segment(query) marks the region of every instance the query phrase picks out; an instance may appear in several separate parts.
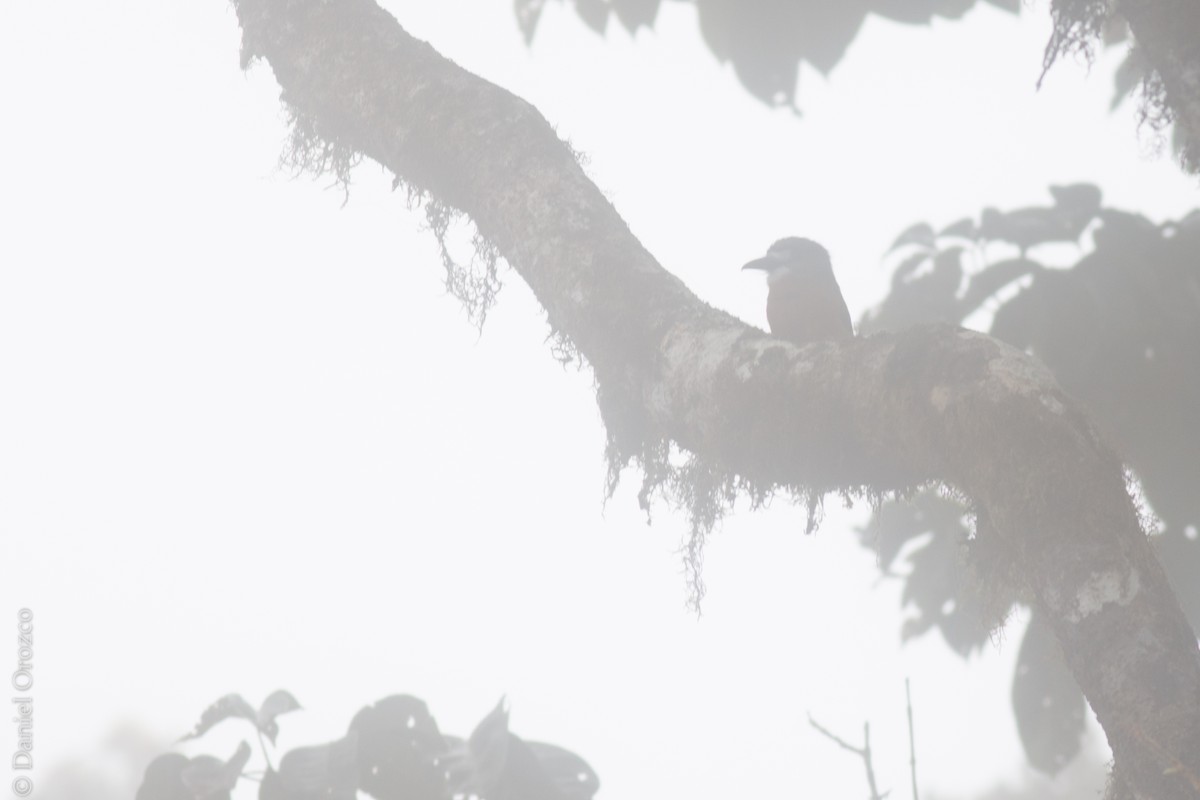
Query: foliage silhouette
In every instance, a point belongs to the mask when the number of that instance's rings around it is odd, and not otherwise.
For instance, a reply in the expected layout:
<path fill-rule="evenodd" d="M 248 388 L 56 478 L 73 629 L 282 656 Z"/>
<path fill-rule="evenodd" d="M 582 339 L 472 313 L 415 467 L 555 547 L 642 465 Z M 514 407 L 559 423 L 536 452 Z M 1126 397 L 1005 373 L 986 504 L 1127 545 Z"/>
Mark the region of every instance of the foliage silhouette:
<path fill-rule="evenodd" d="M 977 0 L 860 0 L 833 2 L 823 0 L 694 0 L 702 36 L 718 61 L 731 61 L 744 88 L 757 98 L 770 105 L 796 107 L 798 68 L 804 61 L 826 75 L 838 63 L 870 13 L 905 24 L 929 24 L 934 17 L 959 18 L 976 5 Z M 613 17 L 630 33 L 654 25 L 663 0 L 570 0 L 576 14 L 591 29 L 603 35 Z M 515 14 L 526 41 L 532 41 L 547 0 L 515 0 Z M 978 0 L 1014 13 L 1019 10 L 1020 0 Z"/>
<path fill-rule="evenodd" d="M 215 725 L 229 718 L 242 718 L 248 720 L 274 745 L 278 730 L 277 717 L 282 714 L 301 709 L 300 705 L 290 693 L 280 690 L 268 696 L 257 711 L 239 694 L 230 694 L 218 699 L 203 712 L 200 720 L 193 731 L 181 738 L 182 741 L 198 738 Z"/>
<path fill-rule="evenodd" d="M 990 334 L 1039 356 L 1120 448 L 1161 525 L 1155 543 L 1178 596 L 1193 624 L 1200 621 L 1200 539 L 1200 498 L 1194 490 L 1200 481 L 1200 348 L 1200 209 L 1179 220 L 1157 225 L 1141 215 L 1102 206 L 1100 190 L 1088 184 L 1051 188 L 1053 205 L 1003 212 L 985 208 L 978 221 L 962 220 L 936 234 L 927 222 L 910 227 L 892 248 L 902 253 L 888 298 L 859 323 L 864 333 L 938 320 L 962 324 L 980 311 L 994 310 Z M 891 572 L 905 544 L 929 535 L 909 556 L 903 602 L 916 611 L 903 628 L 904 639 L 938 628 L 949 646 L 964 657 L 980 646 L 1018 600 L 997 587 L 1015 585 L 1001 574 L 1012 561 L 1000 553 L 980 553 L 983 543 L 997 540 L 972 533 L 973 510 L 957 500 L 926 491 L 905 504 L 885 506 L 859 535 L 864 545 L 875 549 L 885 571 Z M 1036 613 L 1022 642 L 1012 701 L 1023 745 L 1033 766 L 1054 773 L 1076 756 L 1084 724 L 1084 700 Z M 1028 254 L 1091 236 L 1092 246 L 1070 269 L 1053 268 Z M 1016 258 L 1002 255 L 1016 248 Z"/>
<path fill-rule="evenodd" d="M 376 800 L 446 800 L 473 797 L 485 800 L 591 800 L 599 788 L 599 778 L 582 758 L 558 746 L 525 741 L 509 731 L 507 706 L 503 701 L 482 720 L 467 740 L 442 735 L 423 701 L 408 695 L 392 695 L 362 709 L 353 717 L 346 736 L 330 743 L 291 749 L 281 758 L 278 770 L 272 767 L 265 740 L 259 738 L 267 768 L 259 783 L 259 800 L 355 800 L 360 790 Z M 227 800 L 240 779 L 251 754 L 250 746 L 244 742 L 227 762 L 207 755 L 190 758 L 177 753 L 164 753 L 149 764 L 135 800 Z M 225 695 L 205 710 L 195 729 L 182 740 L 197 738 L 225 719 L 245 719 L 263 735 L 267 729 L 277 733 L 276 716 L 300 707 L 288 692 L 274 692 L 256 714 L 239 695 Z"/>
<path fill-rule="evenodd" d="M 707 46 L 719 62 L 731 61 L 742 86 L 753 96 L 770 106 L 788 106 L 798 111 L 797 93 L 799 65 L 807 63 L 826 75 L 838 64 L 870 13 L 902 24 L 929 24 L 934 18 L 957 19 L 980 4 L 988 4 L 1015 14 L 1021 10 L 1020 0 L 859 0 L 831 3 L 820 0 L 675 0 L 695 3 L 701 33 Z M 1043 58 L 1043 78 L 1061 55 L 1077 54 L 1091 62 L 1098 46 L 1132 44 L 1114 76 L 1113 110 L 1131 96 L 1138 95 L 1140 121 L 1161 136 L 1170 127 L 1173 149 L 1185 168 L 1193 172 L 1200 163 L 1200 136 L 1190 136 L 1198 112 L 1196 98 L 1178 90 L 1180 84 L 1191 86 L 1192 61 L 1171 56 L 1171 43 L 1149 35 L 1150 47 L 1144 42 L 1133 45 L 1130 23 L 1120 14 L 1128 8 L 1102 0 L 1053 0 L 1051 7 L 1054 28 Z M 604 35 L 613 16 L 630 33 L 654 25 L 663 0 L 557 0 L 571 5 L 580 19 L 595 32 Z M 1147 4 L 1136 16 L 1143 31 L 1180 29 L 1193 31 L 1200 17 L 1184 3 L 1172 8 Z M 548 0 L 514 0 L 516 20 L 527 41 L 531 43 Z"/>

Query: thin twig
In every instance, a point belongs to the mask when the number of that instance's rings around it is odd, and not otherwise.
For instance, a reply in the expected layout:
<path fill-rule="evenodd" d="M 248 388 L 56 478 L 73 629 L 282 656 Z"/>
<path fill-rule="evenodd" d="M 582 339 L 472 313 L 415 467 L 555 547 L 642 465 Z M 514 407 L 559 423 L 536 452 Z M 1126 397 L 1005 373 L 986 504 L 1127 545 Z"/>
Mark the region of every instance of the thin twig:
<path fill-rule="evenodd" d="M 867 780 L 871 795 L 870 800 L 883 800 L 891 791 L 879 794 L 873 769 L 870 745 L 870 735 L 869 722 L 864 723 L 864 747 L 860 748 L 850 744 L 822 726 L 809 713 L 808 720 L 811 726 L 820 733 L 844 749 L 862 758 L 865 766 Z"/>
<path fill-rule="evenodd" d="M 258 736 L 261 748 L 269 771 L 274 771 L 269 752 L 262 730 L 258 729 Z"/>
<path fill-rule="evenodd" d="M 905 680 L 907 706 L 908 728 L 910 744 L 910 768 L 912 788 L 912 796 L 913 800 L 919 800 L 917 784 L 916 769 L 915 744 L 913 718 L 913 713 L 909 678 Z"/>

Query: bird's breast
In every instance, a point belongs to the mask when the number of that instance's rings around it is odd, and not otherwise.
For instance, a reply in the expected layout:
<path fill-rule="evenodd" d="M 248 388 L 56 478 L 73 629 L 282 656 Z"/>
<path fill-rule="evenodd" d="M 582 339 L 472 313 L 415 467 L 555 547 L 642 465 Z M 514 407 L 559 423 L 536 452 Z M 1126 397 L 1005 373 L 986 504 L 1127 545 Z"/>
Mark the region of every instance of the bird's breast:
<path fill-rule="evenodd" d="M 767 307 L 768 323 L 773 334 L 799 344 L 825 340 L 843 340 L 853 337 L 853 327 L 847 307 L 834 277 L 830 275 L 791 275 L 770 284 Z"/>

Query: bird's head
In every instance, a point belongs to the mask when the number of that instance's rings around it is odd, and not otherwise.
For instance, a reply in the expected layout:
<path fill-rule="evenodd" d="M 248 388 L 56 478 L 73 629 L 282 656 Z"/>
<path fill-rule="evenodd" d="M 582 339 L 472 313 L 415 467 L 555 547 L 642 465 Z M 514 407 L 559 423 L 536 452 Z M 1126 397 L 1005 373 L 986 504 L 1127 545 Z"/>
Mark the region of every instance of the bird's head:
<path fill-rule="evenodd" d="M 767 254 L 744 265 L 743 270 L 755 269 L 766 271 L 769 284 L 787 275 L 818 271 L 832 271 L 831 261 L 828 251 L 818 243 L 809 239 L 797 237 L 788 237 L 777 241 L 768 248 Z"/>

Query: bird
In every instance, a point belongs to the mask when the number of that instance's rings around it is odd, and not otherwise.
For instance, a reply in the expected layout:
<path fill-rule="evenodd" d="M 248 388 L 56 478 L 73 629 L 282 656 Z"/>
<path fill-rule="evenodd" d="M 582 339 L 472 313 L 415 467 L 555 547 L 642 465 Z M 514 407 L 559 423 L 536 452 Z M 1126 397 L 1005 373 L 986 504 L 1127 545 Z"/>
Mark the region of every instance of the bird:
<path fill-rule="evenodd" d="M 834 274 L 829 253 L 823 246 L 808 238 L 786 237 L 772 244 L 765 255 L 744 265 L 743 270 L 764 270 L 768 280 L 767 320 L 772 334 L 800 345 L 818 341 L 845 341 L 855 337 L 851 317 Z"/>

